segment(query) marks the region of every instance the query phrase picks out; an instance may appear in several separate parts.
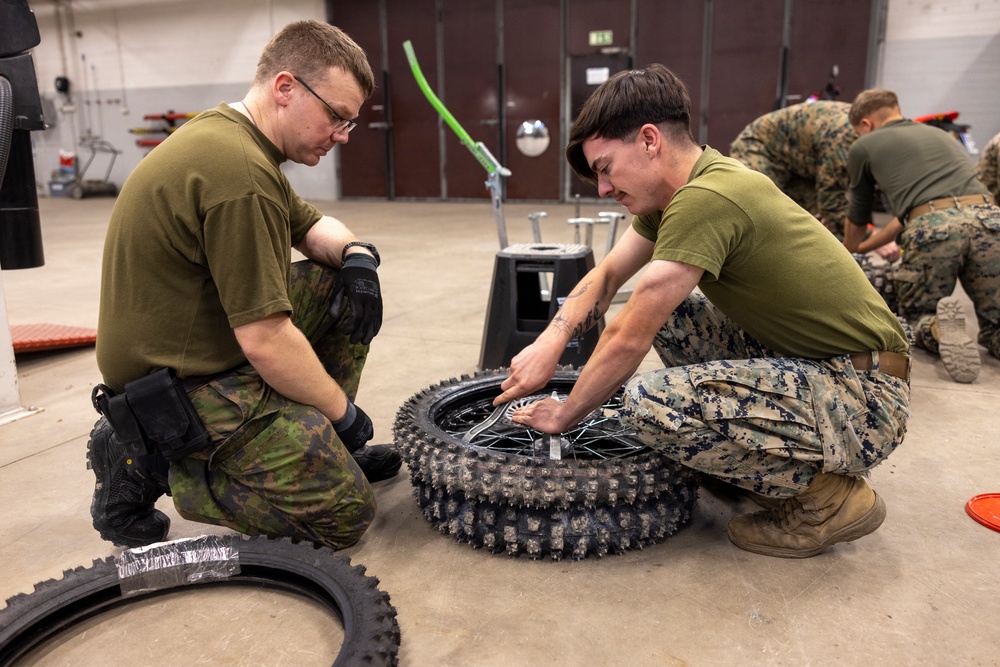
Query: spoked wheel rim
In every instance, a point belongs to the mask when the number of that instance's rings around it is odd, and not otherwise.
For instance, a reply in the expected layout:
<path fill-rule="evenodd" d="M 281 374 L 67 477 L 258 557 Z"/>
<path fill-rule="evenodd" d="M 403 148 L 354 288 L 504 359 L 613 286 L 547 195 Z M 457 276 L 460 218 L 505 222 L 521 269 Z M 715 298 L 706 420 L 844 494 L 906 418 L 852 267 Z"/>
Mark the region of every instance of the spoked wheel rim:
<path fill-rule="evenodd" d="M 565 433 L 546 441 L 543 434 L 511 421 L 510 414 L 516 407 L 552 395 L 565 400 L 579 376 L 578 370 L 560 368 L 542 391 L 495 412 L 492 404 L 507 373 L 502 368 L 443 381 L 416 393 L 398 411 L 394 428 L 394 441 L 406 463 L 424 516 L 436 527 L 460 540 L 496 553 L 525 554 L 532 558 L 581 558 L 621 552 L 657 542 L 689 522 L 698 492 L 694 473 L 645 444 L 618 417 L 622 399 L 621 392 Z"/>
<path fill-rule="evenodd" d="M 589 415 L 574 432 L 560 436 L 569 439 L 571 447 L 550 447 L 538 442 L 544 435 L 503 419 L 470 440 L 464 439 L 472 426 L 479 425 L 493 413 L 492 401 L 500 394 L 505 370 L 487 370 L 472 376 L 447 380 L 418 392 L 399 409 L 394 429 L 394 439 L 414 481 L 498 503 L 539 507 L 569 507 L 580 503 L 589 507 L 603 504 L 632 503 L 671 491 L 685 474 L 681 466 L 630 434 L 627 421 L 623 426 L 615 416 L 619 397 Z M 536 396 L 568 395 L 579 376 L 579 371 L 561 368 Z"/>
<path fill-rule="evenodd" d="M 472 446 L 496 452 L 536 459 L 552 458 L 553 440 L 559 449 L 559 458 L 609 461 L 648 452 L 648 448 L 634 438 L 635 432 L 623 425 L 618 416 L 622 398 L 620 393 L 592 412 L 578 424 L 560 435 L 546 438 L 545 434 L 513 421 L 510 414 L 517 408 L 551 396 L 565 402 L 571 388 L 563 383 L 555 383 L 555 389 L 510 402 L 494 423 L 465 442 Z M 492 401 L 496 394 L 495 388 L 487 387 L 477 394 L 439 405 L 434 418 L 439 428 L 448 435 L 461 439 L 473 428 L 490 419 L 494 412 Z"/>

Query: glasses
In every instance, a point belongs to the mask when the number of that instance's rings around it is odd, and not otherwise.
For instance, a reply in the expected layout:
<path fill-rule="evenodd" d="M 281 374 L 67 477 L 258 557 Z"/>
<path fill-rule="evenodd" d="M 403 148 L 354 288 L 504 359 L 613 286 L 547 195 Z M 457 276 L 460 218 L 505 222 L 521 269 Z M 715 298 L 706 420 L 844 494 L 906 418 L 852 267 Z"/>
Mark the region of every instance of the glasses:
<path fill-rule="evenodd" d="M 295 80 L 301 84 L 317 99 L 330 110 L 330 112 L 334 115 L 338 122 L 334 123 L 334 132 L 346 131 L 349 134 L 357 125 L 356 121 L 345 119 L 329 104 L 321 97 L 307 84 L 298 75 L 293 75 Z"/>

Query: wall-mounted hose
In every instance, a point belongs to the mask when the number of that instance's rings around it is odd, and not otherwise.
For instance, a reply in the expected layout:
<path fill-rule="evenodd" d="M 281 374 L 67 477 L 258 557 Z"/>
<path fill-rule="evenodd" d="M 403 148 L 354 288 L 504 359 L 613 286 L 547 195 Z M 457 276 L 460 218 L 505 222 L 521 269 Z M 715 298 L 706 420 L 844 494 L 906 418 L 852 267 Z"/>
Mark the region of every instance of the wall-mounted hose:
<path fill-rule="evenodd" d="M 11 140 L 13 129 L 13 93 L 11 83 L 4 77 L 0 75 L 0 184 L 3 183 L 5 171 L 10 151 Z"/>

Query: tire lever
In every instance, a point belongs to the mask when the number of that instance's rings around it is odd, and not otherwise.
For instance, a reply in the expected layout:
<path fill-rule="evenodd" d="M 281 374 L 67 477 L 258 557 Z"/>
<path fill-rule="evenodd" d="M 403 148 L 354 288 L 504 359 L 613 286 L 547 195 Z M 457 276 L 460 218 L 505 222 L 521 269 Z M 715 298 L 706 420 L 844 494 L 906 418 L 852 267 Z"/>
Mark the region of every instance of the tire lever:
<path fill-rule="evenodd" d="M 509 406 L 509 402 L 500 405 L 481 423 L 472 427 L 462 438 L 462 442 L 469 445 L 473 439 L 488 428 L 492 426 L 500 420 Z"/>

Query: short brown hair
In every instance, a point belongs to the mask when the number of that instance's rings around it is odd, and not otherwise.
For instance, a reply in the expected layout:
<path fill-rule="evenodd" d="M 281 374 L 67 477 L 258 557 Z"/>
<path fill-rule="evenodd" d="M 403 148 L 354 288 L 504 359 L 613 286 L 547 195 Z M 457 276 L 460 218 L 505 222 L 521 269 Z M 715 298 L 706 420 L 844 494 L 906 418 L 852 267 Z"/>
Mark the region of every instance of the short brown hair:
<path fill-rule="evenodd" d="M 340 29 L 330 24 L 312 20 L 304 20 L 288 24 L 272 37 L 263 50 L 258 62 L 254 80 L 255 84 L 265 83 L 282 71 L 287 71 L 308 80 L 314 80 L 326 76 L 330 67 L 339 67 L 353 75 L 367 99 L 374 89 L 374 75 L 363 49 Z"/>
<path fill-rule="evenodd" d="M 852 126 L 858 126 L 863 118 L 869 117 L 874 113 L 883 109 L 892 110 L 898 110 L 899 106 L 897 95 L 892 91 L 884 89 L 868 89 L 859 93 L 852 104 L 849 114 L 849 121 Z"/>
<path fill-rule="evenodd" d="M 582 145 L 585 140 L 594 137 L 622 139 L 634 134 L 643 125 L 649 123 L 661 126 L 673 139 L 694 142 L 690 129 L 690 98 L 683 82 L 662 64 L 652 64 L 644 68 L 616 73 L 598 87 L 587 100 L 573 124 L 565 153 L 567 159 L 574 172 L 584 180 L 594 184 L 596 178 L 584 155 Z"/>

